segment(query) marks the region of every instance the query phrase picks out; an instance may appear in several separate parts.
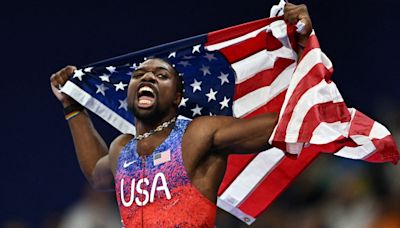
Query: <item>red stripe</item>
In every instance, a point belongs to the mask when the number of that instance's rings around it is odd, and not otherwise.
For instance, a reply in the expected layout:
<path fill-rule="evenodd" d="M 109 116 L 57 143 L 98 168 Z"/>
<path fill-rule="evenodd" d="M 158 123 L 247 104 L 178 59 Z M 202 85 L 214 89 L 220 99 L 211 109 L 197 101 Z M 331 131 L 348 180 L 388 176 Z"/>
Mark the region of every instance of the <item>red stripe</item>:
<path fill-rule="evenodd" d="M 253 217 L 257 217 L 268 208 L 268 207 L 292 182 L 313 160 L 317 157 L 319 153 L 315 151 L 305 149 L 304 153 L 299 156 L 296 160 L 286 157 L 282 159 L 282 160 L 264 179 L 244 201 L 240 204 L 238 208 L 247 214 Z"/>
<path fill-rule="evenodd" d="M 370 118 L 362 113 L 358 111 L 356 111 L 351 123 L 349 132 L 349 136 L 356 135 L 360 135 L 369 136 L 371 130 L 375 121 Z"/>
<path fill-rule="evenodd" d="M 252 77 L 236 85 L 235 88 L 234 100 L 236 100 L 240 98 L 253 91 L 263 87 L 271 85 L 271 84 L 279 75 L 281 73 L 289 66 L 295 61 L 293 60 L 281 58 L 278 58 L 275 62 L 273 68 L 262 71 L 258 73 Z"/>
<path fill-rule="evenodd" d="M 208 40 L 205 46 L 207 46 L 215 44 L 239 37 L 268 25 L 274 21 L 282 19 L 284 17 L 275 17 L 273 18 L 266 18 L 238 25 L 208 33 Z"/>
<path fill-rule="evenodd" d="M 381 139 L 373 139 L 372 141 L 376 148 L 376 151 L 371 155 L 363 160 L 370 162 L 391 162 L 396 165 L 399 159 L 399 152 L 397 148 L 397 146 L 392 136 L 390 135 L 389 135 Z"/>
<path fill-rule="evenodd" d="M 220 185 L 218 192 L 218 196 L 220 196 L 231 184 L 237 177 L 246 167 L 254 158 L 257 154 L 232 154 L 228 156 L 227 168 L 222 182 Z"/>
<path fill-rule="evenodd" d="M 288 124 L 293 114 L 293 111 L 302 95 L 310 89 L 319 83 L 323 80 L 323 76 L 332 73 L 321 63 L 319 63 L 314 66 L 310 70 L 305 77 L 302 78 L 294 90 L 289 100 L 283 115 L 279 123 L 274 137 L 274 141 L 284 141 Z"/>
<path fill-rule="evenodd" d="M 260 114 L 271 112 L 279 113 L 281 107 L 285 97 L 285 92 L 287 91 L 284 91 L 278 95 L 274 98 L 269 101 L 269 102 L 255 110 L 250 113 L 243 116 L 242 118 L 250 118 Z"/>
<path fill-rule="evenodd" d="M 350 122 L 351 118 L 350 114 L 344 102 L 335 103 L 331 102 L 328 102 L 315 105 L 308 111 L 303 121 L 300 129 L 299 134 L 298 142 L 310 142 L 311 138 L 316 127 L 318 127 L 321 122 L 331 123 L 339 121 L 342 122 Z"/>
<path fill-rule="evenodd" d="M 299 59 L 299 63 L 308 53 L 309 52 L 313 49 L 318 48 L 320 48 L 319 42 L 316 36 L 315 35 L 311 35 L 308 40 L 305 48 L 302 53 L 300 58 Z"/>
<path fill-rule="evenodd" d="M 264 31 L 256 35 L 256 36 L 231 45 L 224 48 L 220 49 L 220 51 L 226 58 L 229 63 L 234 63 L 263 50 L 267 50 L 272 51 L 278 49 L 283 46 L 272 34 Z"/>
<path fill-rule="evenodd" d="M 230 185 L 234 180 L 246 167 L 254 158 L 258 154 L 240 154 L 242 155 L 235 154 L 231 154 L 228 158 L 227 168 L 222 182 L 220 186 L 218 191 L 218 195 L 221 195 Z M 283 92 L 268 102 L 268 103 L 247 115 L 246 116 L 241 117 L 247 119 L 259 114 L 271 112 L 279 112 L 279 109 L 283 102 L 284 98 L 285 92 Z"/>

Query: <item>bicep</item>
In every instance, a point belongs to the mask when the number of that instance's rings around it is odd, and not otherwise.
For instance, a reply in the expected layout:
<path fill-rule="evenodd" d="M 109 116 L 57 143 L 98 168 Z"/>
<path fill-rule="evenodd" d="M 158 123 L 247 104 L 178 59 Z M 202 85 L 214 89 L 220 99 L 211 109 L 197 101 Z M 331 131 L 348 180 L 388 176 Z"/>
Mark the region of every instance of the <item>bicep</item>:
<path fill-rule="evenodd" d="M 119 155 L 122 148 L 129 140 L 129 136 L 125 135 L 122 135 L 118 137 L 111 143 L 109 153 L 98 160 L 96 164 L 95 168 L 93 172 L 92 187 L 97 190 L 101 190 L 106 191 L 114 189 L 114 171 L 115 171 Z"/>
<path fill-rule="evenodd" d="M 248 119 L 238 119 L 231 117 L 224 117 L 219 120 L 219 124 L 217 124 L 212 137 L 213 150 L 217 152 L 230 154 L 231 153 L 253 153 L 260 152 L 269 148 L 268 140 L 274 128 L 276 120 L 276 114 L 269 113 L 261 115 Z"/>
<path fill-rule="evenodd" d="M 114 180 L 113 175 L 110 168 L 109 155 L 104 156 L 98 160 L 93 171 L 91 183 L 92 188 L 96 190 L 105 191 L 113 190 L 114 184 Z"/>

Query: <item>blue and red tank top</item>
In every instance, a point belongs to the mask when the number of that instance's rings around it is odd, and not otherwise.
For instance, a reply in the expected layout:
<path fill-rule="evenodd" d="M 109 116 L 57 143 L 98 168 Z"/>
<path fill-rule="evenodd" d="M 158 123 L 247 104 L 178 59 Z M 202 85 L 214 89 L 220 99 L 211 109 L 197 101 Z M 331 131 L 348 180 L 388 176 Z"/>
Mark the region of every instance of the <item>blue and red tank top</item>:
<path fill-rule="evenodd" d="M 216 214 L 216 205 L 200 193 L 191 183 L 183 164 L 181 144 L 183 135 L 190 121 L 185 119 L 178 118 L 174 128 L 164 142 L 154 150 L 152 154 L 144 157 L 137 154 L 137 140 L 132 139 L 122 150 L 119 156 L 115 179 L 116 194 L 123 226 L 127 228 L 140 227 L 214 227 Z"/>

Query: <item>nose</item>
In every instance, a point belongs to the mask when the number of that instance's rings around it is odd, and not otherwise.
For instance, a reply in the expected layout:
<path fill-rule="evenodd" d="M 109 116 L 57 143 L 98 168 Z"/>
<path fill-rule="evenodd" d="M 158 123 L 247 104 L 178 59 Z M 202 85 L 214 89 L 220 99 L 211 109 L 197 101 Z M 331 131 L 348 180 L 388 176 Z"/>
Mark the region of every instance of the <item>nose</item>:
<path fill-rule="evenodd" d="M 142 80 L 144 81 L 151 82 L 155 82 L 156 78 L 153 72 L 147 72 L 143 75 Z"/>

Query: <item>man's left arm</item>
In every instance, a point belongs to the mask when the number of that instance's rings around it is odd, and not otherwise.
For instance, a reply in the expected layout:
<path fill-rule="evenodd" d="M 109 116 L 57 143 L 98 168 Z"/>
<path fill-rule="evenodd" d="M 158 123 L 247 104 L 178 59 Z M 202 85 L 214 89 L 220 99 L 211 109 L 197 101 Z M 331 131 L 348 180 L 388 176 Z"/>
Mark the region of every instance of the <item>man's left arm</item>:
<path fill-rule="evenodd" d="M 273 113 L 268 113 L 247 119 L 239 119 L 227 116 L 200 117 L 193 120 L 188 130 L 190 132 L 196 132 L 196 136 L 198 140 L 208 145 L 207 151 L 210 151 L 214 153 L 228 154 L 237 153 L 255 153 L 263 151 L 269 148 L 268 140 L 271 135 L 275 125 L 277 117 L 277 114 Z"/>

